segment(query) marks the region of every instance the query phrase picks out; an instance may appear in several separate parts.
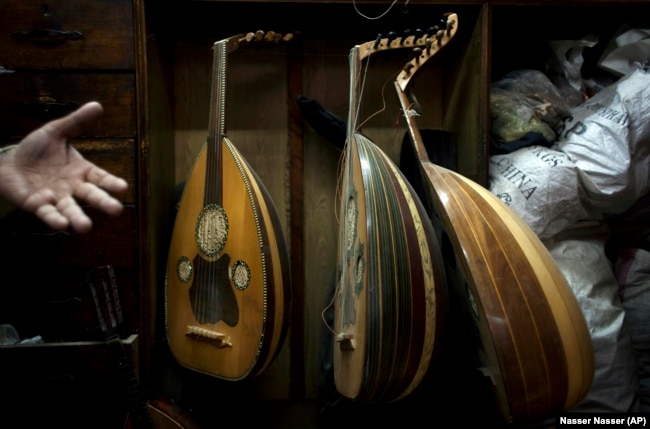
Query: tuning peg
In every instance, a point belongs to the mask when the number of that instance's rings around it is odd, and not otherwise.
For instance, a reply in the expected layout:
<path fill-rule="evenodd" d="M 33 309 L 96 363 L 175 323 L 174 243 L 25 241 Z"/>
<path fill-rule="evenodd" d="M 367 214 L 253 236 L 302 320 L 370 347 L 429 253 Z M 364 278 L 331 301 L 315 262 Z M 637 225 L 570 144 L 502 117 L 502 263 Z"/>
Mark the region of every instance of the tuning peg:
<path fill-rule="evenodd" d="M 410 33 L 411 33 L 409 29 L 406 29 L 403 33 L 403 34 L 400 41 L 400 45 L 404 45 L 404 44 L 406 40 L 410 35 Z"/>
<path fill-rule="evenodd" d="M 432 36 L 436 34 L 438 30 L 438 27 L 436 26 L 432 26 L 434 27 L 429 27 L 427 30 L 427 34 L 428 36 Z"/>
<path fill-rule="evenodd" d="M 420 56 L 421 56 L 423 51 L 422 50 L 420 47 L 415 47 L 412 52 L 413 52 L 413 55 L 417 63 L 418 61 L 419 63 Z"/>
<path fill-rule="evenodd" d="M 388 33 L 387 36 L 388 41 L 387 41 L 390 46 L 391 42 L 397 38 L 397 34 L 394 32 L 392 31 Z"/>
<path fill-rule="evenodd" d="M 439 22 L 439 24 L 440 28 L 444 30 L 447 29 L 448 20 L 444 19 L 440 19 Z"/>
<path fill-rule="evenodd" d="M 421 39 L 425 33 L 424 32 L 422 29 L 419 28 L 415 30 L 414 35 L 414 43 L 418 43 L 416 42 Z"/>
<path fill-rule="evenodd" d="M 451 32 L 455 23 L 455 21 L 453 20 L 446 20 L 447 24 L 446 27 L 448 32 Z"/>
<path fill-rule="evenodd" d="M 432 42 L 430 37 L 427 37 L 425 41 L 426 46 L 427 50 L 427 52 L 430 52 L 432 46 Z"/>
<path fill-rule="evenodd" d="M 265 33 L 263 32 L 265 31 L 259 30 L 255 32 L 255 41 L 261 41 L 264 37 Z"/>
<path fill-rule="evenodd" d="M 268 31 L 263 37 L 264 41 L 269 42 L 271 42 L 275 40 L 275 35 L 277 34 L 273 31 Z"/>
<path fill-rule="evenodd" d="M 445 32 L 443 31 L 445 30 L 439 30 L 436 34 L 436 39 L 438 42 L 440 44 Z"/>
<path fill-rule="evenodd" d="M 282 41 L 285 42 L 287 42 L 293 39 L 294 38 L 294 34 L 292 33 L 288 33 L 282 37 Z"/>
<path fill-rule="evenodd" d="M 404 65 L 403 70 L 404 72 L 408 74 L 410 73 L 410 70 L 415 66 L 410 62 L 408 62 Z"/>
<path fill-rule="evenodd" d="M 380 33 L 379 33 L 376 38 L 375 43 L 373 47 L 373 49 L 377 49 L 379 46 L 381 42 L 382 38 L 382 34 Z"/>

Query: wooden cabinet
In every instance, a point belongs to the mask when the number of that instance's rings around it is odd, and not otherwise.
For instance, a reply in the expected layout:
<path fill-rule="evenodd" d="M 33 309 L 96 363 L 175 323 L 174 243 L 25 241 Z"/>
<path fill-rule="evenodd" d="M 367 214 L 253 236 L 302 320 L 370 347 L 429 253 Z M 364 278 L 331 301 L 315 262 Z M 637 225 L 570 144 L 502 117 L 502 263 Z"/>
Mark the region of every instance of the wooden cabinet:
<path fill-rule="evenodd" d="M 44 343 L 0 346 L 0 392 L 3 408 L 25 427 L 56 423 L 77 427 L 116 427 L 123 423 L 126 414 L 123 395 L 115 376 L 114 360 L 106 348 L 85 274 L 97 266 L 110 265 L 114 267 L 123 310 L 125 347 L 137 370 L 141 304 L 138 167 L 138 100 L 136 68 L 135 23 L 138 9 L 132 0 L 86 2 L 79 0 L 55 0 L 44 2 L 9 0 L 0 4 L 0 140 L 2 145 L 16 143 L 29 132 L 48 121 L 66 114 L 88 101 L 97 100 L 105 107 L 105 113 L 97 125 L 87 130 L 72 143 L 83 155 L 103 168 L 126 178 L 130 189 L 120 197 L 125 206 L 123 214 L 113 219 L 87 207 L 94 223 L 94 229 L 86 235 L 50 231 L 37 219 L 12 207 L 3 207 L 3 216 L 0 220 L 0 267 L 4 273 L 0 295 L 0 323 L 13 324 L 22 339 L 40 336 Z"/>

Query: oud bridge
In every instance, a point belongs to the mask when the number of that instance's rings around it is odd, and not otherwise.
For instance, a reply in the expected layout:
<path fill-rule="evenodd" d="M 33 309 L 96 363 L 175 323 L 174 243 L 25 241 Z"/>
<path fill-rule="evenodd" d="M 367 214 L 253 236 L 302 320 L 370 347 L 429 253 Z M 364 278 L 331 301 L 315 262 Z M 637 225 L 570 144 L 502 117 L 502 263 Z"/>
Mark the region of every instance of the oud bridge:
<path fill-rule="evenodd" d="M 353 338 L 353 334 L 347 333 L 339 333 L 336 337 L 336 341 L 339 345 L 341 351 L 350 351 L 355 350 L 355 344 Z"/>
<path fill-rule="evenodd" d="M 197 326 L 189 325 L 185 334 L 188 337 L 195 340 L 209 343 L 218 348 L 232 347 L 231 337 L 228 335 Z"/>

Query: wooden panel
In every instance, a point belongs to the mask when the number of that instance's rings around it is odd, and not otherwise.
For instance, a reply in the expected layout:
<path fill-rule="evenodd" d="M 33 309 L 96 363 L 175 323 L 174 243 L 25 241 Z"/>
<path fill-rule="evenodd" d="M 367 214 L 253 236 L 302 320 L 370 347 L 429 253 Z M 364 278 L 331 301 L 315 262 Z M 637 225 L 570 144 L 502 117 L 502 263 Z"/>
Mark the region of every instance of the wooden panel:
<path fill-rule="evenodd" d="M 128 0 L 99 0 L 90 2 L 83 0 L 51 0 L 47 2 L 31 0 L 4 0 L 0 5 L 0 64 L 7 69 L 14 70 L 31 68 L 48 69 L 133 69 L 133 21 L 132 2 Z"/>
<path fill-rule="evenodd" d="M 134 77 L 132 73 L 110 73 L 106 74 L 92 73 L 50 73 L 32 72 L 18 73 L 0 74 L 0 84 L 4 95 L 0 100 L 0 138 L 5 139 L 19 138 L 51 119 L 63 116 L 88 101 L 99 101 L 105 107 L 104 115 L 97 125 L 84 132 L 84 137 L 92 137 L 135 138 L 135 106 Z"/>

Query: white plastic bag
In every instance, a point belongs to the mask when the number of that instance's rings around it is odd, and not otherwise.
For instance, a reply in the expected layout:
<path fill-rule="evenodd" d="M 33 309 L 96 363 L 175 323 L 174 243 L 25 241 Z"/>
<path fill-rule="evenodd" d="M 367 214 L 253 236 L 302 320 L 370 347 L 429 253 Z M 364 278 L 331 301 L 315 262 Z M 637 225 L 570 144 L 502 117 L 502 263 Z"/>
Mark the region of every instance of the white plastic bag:
<path fill-rule="evenodd" d="M 530 146 L 507 154 L 490 156 L 489 173 L 489 190 L 510 207 L 518 216 L 522 218 L 541 239 L 549 238 L 572 225 L 578 220 L 590 219 L 594 216 L 588 212 L 583 203 L 584 198 L 576 166 L 567 155 L 559 151 L 541 146 Z"/>
<path fill-rule="evenodd" d="M 599 222 L 580 222 L 545 243 L 559 268 L 565 276 L 578 301 L 586 320 L 591 336 L 594 353 L 595 371 L 592 385 L 587 395 L 574 410 L 582 412 L 629 412 L 638 410 L 638 381 L 636 357 L 625 318 L 625 312 L 618 294 L 618 283 L 613 270 L 613 265 L 607 257 L 604 249 L 609 237 L 607 224 Z"/>
<path fill-rule="evenodd" d="M 603 214 L 618 214 L 624 212 L 642 196 L 650 191 L 650 73 L 644 69 L 639 68 L 603 90 L 582 104 L 571 109 L 572 116 L 565 121 L 564 129 L 560 132 L 558 140 L 553 148 L 568 155 L 577 168 L 581 185 L 585 191 L 586 202 Z"/>

